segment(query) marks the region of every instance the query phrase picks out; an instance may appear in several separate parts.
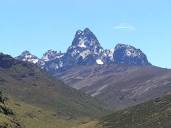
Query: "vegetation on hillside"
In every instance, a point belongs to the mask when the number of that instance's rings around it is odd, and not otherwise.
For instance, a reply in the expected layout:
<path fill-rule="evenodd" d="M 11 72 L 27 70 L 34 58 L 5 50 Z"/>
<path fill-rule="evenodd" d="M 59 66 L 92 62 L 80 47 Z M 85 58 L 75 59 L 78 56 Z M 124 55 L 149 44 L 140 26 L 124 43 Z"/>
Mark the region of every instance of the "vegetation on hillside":
<path fill-rule="evenodd" d="M 105 128 L 170 128 L 171 126 L 171 95 L 167 95 L 167 96 L 160 98 L 156 98 L 156 99 L 139 105 L 120 111 L 117 112 L 105 117 L 100 120 L 99 126 L 103 126 Z"/>
<path fill-rule="evenodd" d="M 11 99 L 10 97 L 7 101 L 7 98 L 3 96 L 1 92 L 0 93 L 0 128 L 71 128 L 80 125 L 81 123 L 89 121 L 89 119 L 88 118 L 76 119 L 71 119 L 65 116 L 61 117 L 61 115 L 51 110 L 38 107 L 31 104 L 28 104 L 24 102 L 17 100 Z"/>
<path fill-rule="evenodd" d="M 7 98 L 5 97 L 4 96 L 0 90 L 0 128 L 21 128 L 21 126 L 15 118 L 15 116 L 13 112 L 9 106 L 8 106 L 7 102 Z"/>

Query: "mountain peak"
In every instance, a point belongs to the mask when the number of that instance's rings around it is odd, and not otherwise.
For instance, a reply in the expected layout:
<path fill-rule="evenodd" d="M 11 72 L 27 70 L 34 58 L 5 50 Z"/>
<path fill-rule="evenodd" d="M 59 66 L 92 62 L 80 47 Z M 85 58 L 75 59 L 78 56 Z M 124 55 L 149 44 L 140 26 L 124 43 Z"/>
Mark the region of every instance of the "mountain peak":
<path fill-rule="evenodd" d="M 49 50 L 42 55 L 45 56 L 51 54 L 57 54 L 58 52 L 52 49 Z"/>
<path fill-rule="evenodd" d="M 116 45 L 114 52 L 114 62 L 117 64 L 127 64 L 131 65 L 129 64 L 134 65 L 149 65 L 148 59 L 147 58 L 145 54 L 139 49 L 135 48 L 135 47 L 130 45 L 124 44 L 119 43 L 119 44 Z"/>
<path fill-rule="evenodd" d="M 77 31 L 73 41 L 72 40 L 72 44 L 68 49 L 65 58 L 67 58 L 69 61 L 65 63 L 70 64 L 72 63 L 77 64 L 95 64 L 97 59 L 99 59 L 99 57 L 103 49 L 100 44 L 95 35 L 89 28 L 85 28 L 84 30 L 79 30 Z"/>
<path fill-rule="evenodd" d="M 96 64 L 100 65 L 107 64 L 115 64 L 136 65 L 142 66 L 147 65 L 151 65 L 148 61 L 147 57 L 146 56 L 141 50 L 136 48 L 133 46 L 121 43 L 117 44 L 114 49 L 113 47 L 111 50 L 107 49 L 103 49 L 100 44 L 94 33 L 88 28 L 83 29 L 85 30 L 77 30 L 74 38 L 71 45 L 67 50 L 65 53 L 59 52 L 52 49 L 49 50 L 45 53 L 44 53 L 42 58 L 40 59 L 37 57 L 33 55 L 28 51 L 27 50 L 23 52 L 20 56 L 16 57 L 18 59 L 24 61 L 30 62 L 36 64 L 43 69 L 44 69 L 50 72 L 54 72 L 58 71 L 65 70 L 76 65 L 92 65 Z"/>
<path fill-rule="evenodd" d="M 130 45 L 122 43 L 118 43 L 118 45 L 117 43 L 115 47 L 129 47 Z"/>
<path fill-rule="evenodd" d="M 80 30 L 77 30 L 75 36 L 79 36 L 82 35 L 82 36 L 86 34 L 93 34 L 94 35 L 92 31 L 88 28 L 83 29 L 85 30 L 78 29 Z"/>
<path fill-rule="evenodd" d="M 78 31 L 77 29 L 75 36 L 80 36 L 78 35 L 82 34 L 83 31 L 79 29 Z"/>
<path fill-rule="evenodd" d="M 92 33 L 92 32 L 89 28 L 85 28 L 84 31 L 86 33 Z"/>
<path fill-rule="evenodd" d="M 88 28 L 86 28 L 82 31 L 83 30 L 78 30 L 75 35 L 74 39 L 72 43 L 72 46 L 77 46 L 83 48 L 85 48 L 87 46 L 99 45 L 100 47 L 100 44 L 93 32 Z"/>
<path fill-rule="evenodd" d="M 47 61 L 55 60 L 55 59 L 63 57 L 63 53 L 61 52 L 62 51 L 58 52 L 52 49 L 49 50 L 43 55 L 42 60 Z"/>
<path fill-rule="evenodd" d="M 18 62 L 16 60 L 9 55 L 8 55 L 1 53 L 0 54 L 0 67 L 3 68 L 7 68 L 11 67 L 11 66 L 16 64 Z"/>
<path fill-rule="evenodd" d="M 16 59 L 23 61 L 29 62 L 35 64 L 37 64 L 39 60 L 39 58 L 34 55 L 33 55 L 28 51 L 26 50 L 22 52 L 21 55 L 17 56 Z"/>
<path fill-rule="evenodd" d="M 27 50 L 24 51 L 20 54 L 25 55 L 30 55 L 31 53 Z"/>

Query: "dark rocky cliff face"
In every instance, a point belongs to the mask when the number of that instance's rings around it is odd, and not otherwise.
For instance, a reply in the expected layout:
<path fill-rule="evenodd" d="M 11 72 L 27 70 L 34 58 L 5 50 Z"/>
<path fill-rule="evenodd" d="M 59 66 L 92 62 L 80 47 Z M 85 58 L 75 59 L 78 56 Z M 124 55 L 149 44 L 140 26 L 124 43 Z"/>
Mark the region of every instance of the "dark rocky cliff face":
<path fill-rule="evenodd" d="M 116 64 L 121 64 L 136 65 L 149 65 L 149 63 L 146 56 L 140 49 L 136 49 L 135 47 L 128 45 L 122 44 L 118 44 L 117 46 L 116 44 L 115 50 L 113 56 L 115 65 Z"/>

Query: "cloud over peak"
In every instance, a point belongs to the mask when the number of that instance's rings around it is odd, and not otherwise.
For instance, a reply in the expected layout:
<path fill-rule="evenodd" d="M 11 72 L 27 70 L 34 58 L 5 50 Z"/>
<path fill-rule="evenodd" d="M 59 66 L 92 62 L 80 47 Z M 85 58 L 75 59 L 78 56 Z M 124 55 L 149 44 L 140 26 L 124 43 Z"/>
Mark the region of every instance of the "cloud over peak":
<path fill-rule="evenodd" d="M 119 30 L 124 30 L 135 31 L 136 29 L 134 26 L 127 23 L 121 23 L 119 24 L 115 26 L 114 25 L 114 29 Z"/>

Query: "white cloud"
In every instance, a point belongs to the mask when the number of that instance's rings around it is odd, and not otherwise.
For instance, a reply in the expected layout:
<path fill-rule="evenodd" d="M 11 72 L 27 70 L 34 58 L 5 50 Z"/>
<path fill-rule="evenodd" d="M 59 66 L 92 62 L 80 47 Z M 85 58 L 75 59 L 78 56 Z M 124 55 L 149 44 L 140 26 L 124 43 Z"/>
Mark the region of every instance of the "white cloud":
<path fill-rule="evenodd" d="M 134 26 L 127 23 L 121 23 L 118 25 L 114 26 L 114 29 L 120 30 L 124 30 L 135 31 L 136 29 Z"/>

